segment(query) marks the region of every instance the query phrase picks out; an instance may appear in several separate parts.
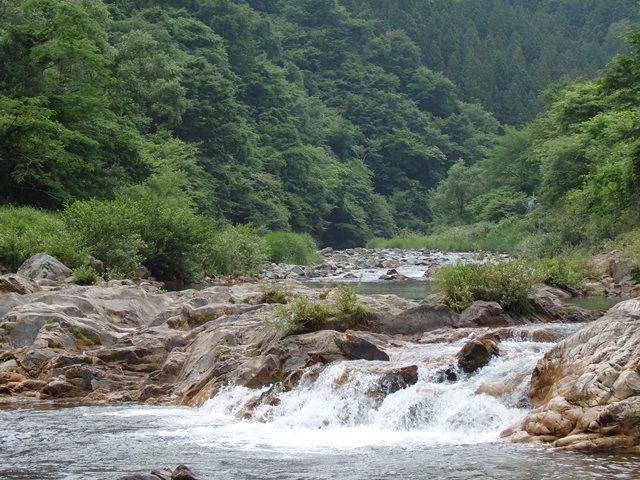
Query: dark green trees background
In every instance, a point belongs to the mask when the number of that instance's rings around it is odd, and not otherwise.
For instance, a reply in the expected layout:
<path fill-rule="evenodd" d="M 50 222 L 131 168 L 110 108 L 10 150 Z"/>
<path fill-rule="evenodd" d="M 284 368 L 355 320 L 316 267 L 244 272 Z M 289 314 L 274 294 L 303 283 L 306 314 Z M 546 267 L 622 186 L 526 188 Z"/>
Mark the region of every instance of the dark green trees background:
<path fill-rule="evenodd" d="M 591 165 L 611 147 L 612 135 L 631 136 L 615 113 L 634 102 L 635 60 L 617 60 L 606 80 L 552 91 L 553 105 L 533 126 L 537 139 L 505 125 L 519 126 L 535 117 L 544 104 L 538 93 L 554 82 L 592 75 L 616 53 L 630 51 L 617 37 L 634 25 L 636 14 L 633 0 L 436 0 L 432 1 L 316 0 L 0 0 L 0 202 L 58 209 L 79 200 L 111 200 L 152 185 L 205 216 L 267 229 L 308 232 L 323 244 L 342 247 L 361 245 L 374 236 L 391 236 L 400 229 L 424 230 L 438 215 L 464 222 L 472 219 L 495 220 L 520 209 L 526 195 L 538 188 L 549 202 L 582 185 L 575 176 L 593 175 L 593 183 L 615 174 L 609 164 L 592 172 Z M 464 189 L 462 199 L 446 191 L 456 177 L 467 178 L 488 161 L 495 168 L 518 169 L 519 174 L 493 180 L 482 174 L 491 187 Z M 603 113 L 588 131 L 603 129 L 602 142 L 590 144 L 572 125 Z M 604 108 L 601 100 L 617 91 L 617 108 Z M 572 102 L 577 94 L 581 100 L 564 111 L 559 105 Z M 605 200 L 588 199 L 600 208 L 607 209 Z M 473 205 L 474 197 L 492 195 Z"/>

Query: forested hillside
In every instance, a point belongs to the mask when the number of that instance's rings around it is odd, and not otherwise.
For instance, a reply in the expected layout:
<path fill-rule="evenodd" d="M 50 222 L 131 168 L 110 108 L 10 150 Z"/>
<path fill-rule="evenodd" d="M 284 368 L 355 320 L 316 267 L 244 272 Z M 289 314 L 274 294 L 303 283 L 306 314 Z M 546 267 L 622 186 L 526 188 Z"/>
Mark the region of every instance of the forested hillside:
<path fill-rule="evenodd" d="M 591 77 L 624 47 L 619 36 L 630 29 L 637 18 L 637 8 L 635 0 L 440 0 L 432 1 L 410 0 L 347 0 L 344 4 L 359 17 L 379 19 L 388 30 L 402 30 L 414 41 L 420 51 L 420 61 L 433 70 L 441 72 L 455 84 L 465 101 L 479 103 L 503 123 L 517 125 L 530 121 L 545 103 L 538 93 L 552 83 Z"/>
<path fill-rule="evenodd" d="M 3 203 L 95 212 L 98 200 L 120 201 L 121 206 L 155 197 L 169 213 L 176 207 L 196 224 L 210 218 L 267 229 L 309 232 L 322 244 L 341 246 L 361 245 L 373 236 L 390 236 L 400 229 L 424 230 L 432 219 L 428 196 L 449 171 L 496 157 L 504 146 L 492 151 L 501 122 L 518 124 L 532 117 L 541 104 L 536 94 L 551 81 L 594 73 L 621 46 L 615 34 L 628 28 L 635 14 L 632 1 L 493 1 L 375 2 L 367 0 L 234 1 L 228 0 L 25 0 L 0 2 L 0 194 Z M 515 199 L 532 190 L 514 185 Z M 145 203 L 140 218 L 156 218 Z M 497 143 L 514 142 L 512 134 Z"/>

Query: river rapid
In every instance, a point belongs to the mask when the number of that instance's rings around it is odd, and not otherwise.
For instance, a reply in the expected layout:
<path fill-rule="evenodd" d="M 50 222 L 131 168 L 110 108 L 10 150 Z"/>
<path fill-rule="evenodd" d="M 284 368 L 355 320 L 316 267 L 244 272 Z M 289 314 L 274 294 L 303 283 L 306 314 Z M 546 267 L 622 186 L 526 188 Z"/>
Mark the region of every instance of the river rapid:
<path fill-rule="evenodd" d="M 527 445 L 515 445 L 500 440 L 499 432 L 523 418 L 528 408 L 526 400 L 530 374 L 537 361 L 553 345 L 518 338 L 500 343 L 501 354 L 474 375 L 462 375 L 457 382 L 442 381 L 436 373 L 454 357 L 465 340 L 448 344 L 399 344 L 387 350 L 392 366 L 418 365 L 418 383 L 382 397 L 375 394 L 383 362 L 352 361 L 333 364 L 312 380 L 302 380 L 295 389 L 282 394 L 276 406 L 260 405 L 248 420 L 238 418 L 245 404 L 255 397 L 257 391 L 239 387 L 226 389 L 200 408 L 154 407 L 140 405 L 90 406 L 56 409 L 13 409 L 0 411 L 0 478 L 9 480 L 28 479 L 115 479 L 122 474 L 185 463 L 204 479 L 374 479 L 393 478 L 416 479 L 529 479 L 640 478 L 640 462 L 633 456 L 599 456 L 554 452 Z M 580 327 L 574 324 L 552 326 L 556 334 L 568 335 Z"/>

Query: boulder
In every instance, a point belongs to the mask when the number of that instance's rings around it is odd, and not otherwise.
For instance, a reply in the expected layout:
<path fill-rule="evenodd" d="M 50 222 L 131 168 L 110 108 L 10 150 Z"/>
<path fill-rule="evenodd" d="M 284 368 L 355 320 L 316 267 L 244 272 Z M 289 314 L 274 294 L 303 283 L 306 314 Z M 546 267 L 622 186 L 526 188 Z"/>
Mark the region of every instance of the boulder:
<path fill-rule="evenodd" d="M 389 356 L 372 343 L 360 337 L 350 334 L 346 334 L 341 337 L 336 337 L 335 342 L 341 352 L 347 359 L 352 360 L 362 359 L 363 360 L 376 360 L 387 361 L 389 360 Z"/>
<path fill-rule="evenodd" d="M 176 469 L 172 471 L 168 469 L 153 470 L 148 474 L 131 474 L 120 477 L 118 480 L 198 480 L 194 473 L 185 465 L 179 465 Z"/>
<path fill-rule="evenodd" d="M 456 356 L 457 365 L 463 372 L 470 374 L 475 372 L 489 363 L 492 357 L 499 354 L 498 347 L 494 341 L 487 338 L 480 339 L 475 339 L 465 344 Z"/>
<path fill-rule="evenodd" d="M 72 271 L 57 259 L 45 253 L 38 253 L 25 261 L 19 268 L 17 273 L 22 276 L 36 281 L 43 280 L 47 280 L 60 281 L 72 275 Z"/>
<path fill-rule="evenodd" d="M 459 314 L 454 311 L 444 304 L 430 303 L 424 303 L 416 307 L 410 308 L 396 316 L 386 316 L 378 321 L 380 327 L 383 332 L 390 334 L 421 335 L 425 332 L 444 327 L 454 327 L 459 325 Z"/>
<path fill-rule="evenodd" d="M 18 274 L 9 274 L 0 276 L 0 294 L 5 293 L 16 293 L 22 295 L 35 292 L 35 291 L 39 290 L 39 286 L 35 282 L 30 279 Z"/>
<path fill-rule="evenodd" d="M 533 408 L 522 423 L 504 432 L 503 435 L 515 441 L 535 441 L 549 443 L 556 448 L 589 451 L 619 451 L 640 452 L 640 368 L 638 360 L 638 353 L 640 346 L 640 299 L 633 299 L 621 303 L 610 309 L 604 317 L 589 324 L 559 343 L 539 361 L 532 375 L 530 395 Z"/>
<path fill-rule="evenodd" d="M 64 395 L 74 390 L 74 386 L 66 381 L 59 379 L 54 379 L 41 389 L 43 394 L 49 395 L 53 397 L 59 397 Z"/>
<path fill-rule="evenodd" d="M 497 327 L 504 326 L 514 323 L 509 315 L 505 313 L 501 306 L 496 302 L 478 301 L 474 301 L 470 306 L 461 313 L 459 322 L 460 326 L 467 327 Z"/>

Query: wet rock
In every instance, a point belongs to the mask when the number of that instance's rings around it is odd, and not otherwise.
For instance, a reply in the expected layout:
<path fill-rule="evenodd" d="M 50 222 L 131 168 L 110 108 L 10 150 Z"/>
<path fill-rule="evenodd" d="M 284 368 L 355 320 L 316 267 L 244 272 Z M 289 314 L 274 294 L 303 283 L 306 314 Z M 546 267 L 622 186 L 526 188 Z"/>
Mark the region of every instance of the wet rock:
<path fill-rule="evenodd" d="M 43 253 L 38 253 L 25 261 L 19 268 L 17 273 L 22 276 L 32 280 L 47 280 L 60 281 L 72 275 L 72 271 L 60 261 L 50 255 Z"/>
<path fill-rule="evenodd" d="M 459 321 L 459 326 L 470 327 L 494 327 L 505 326 L 514 322 L 509 315 L 505 313 L 501 306 L 497 302 L 478 301 L 474 301 L 470 306 L 461 313 Z"/>
<path fill-rule="evenodd" d="M 335 338 L 335 342 L 342 354 L 349 360 L 356 360 L 360 359 L 365 360 L 375 360 L 388 361 L 389 357 L 386 353 L 382 351 L 376 346 L 370 342 L 352 334 L 345 334 L 344 336 Z"/>
<path fill-rule="evenodd" d="M 492 340 L 484 338 L 486 339 L 475 339 L 465 344 L 456 357 L 457 364 L 460 369 L 466 373 L 471 374 L 488 364 L 492 357 L 498 355 L 499 353 L 497 344 Z"/>
<path fill-rule="evenodd" d="M 0 276 L 0 294 L 13 292 L 22 295 L 34 292 L 41 288 L 32 280 L 17 274 L 8 274 Z"/>
<path fill-rule="evenodd" d="M 198 480 L 195 475 L 187 466 L 183 465 L 179 465 L 174 471 L 171 476 L 171 480 Z"/>
<path fill-rule="evenodd" d="M 379 386 L 379 391 L 386 396 L 408 387 L 417 383 L 418 379 L 418 367 L 415 365 L 410 365 L 405 367 L 395 368 L 385 373 L 381 376 L 378 384 Z"/>
<path fill-rule="evenodd" d="M 454 366 L 448 366 L 450 367 L 441 368 L 432 373 L 432 378 L 435 383 L 454 382 L 458 381 L 458 375 Z"/>
<path fill-rule="evenodd" d="M 249 388 L 260 388 L 278 381 L 282 376 L 282 363 L 279 357 L 275 355 L 268 355 L 252 359 L 240 365 L 233 377 L 236 384 L 243 385 Z"/>
<path fill-rule="evenodd" d="M 503 433 L 515 441 L 537 441 L 550 443 L 557 448 L 590 451 L 614 450 L 636 452 L 640 451 L 640 370 L 638 364 L 638 350 L 640 343 L 640 299 L 632 299 L 621 303 L 610 309 L 604 317 L 585 326 L 577 332 L 559 343 L 539 361 L 532 375 L 530 396 L 533 408 L 521 424 Z"/>

